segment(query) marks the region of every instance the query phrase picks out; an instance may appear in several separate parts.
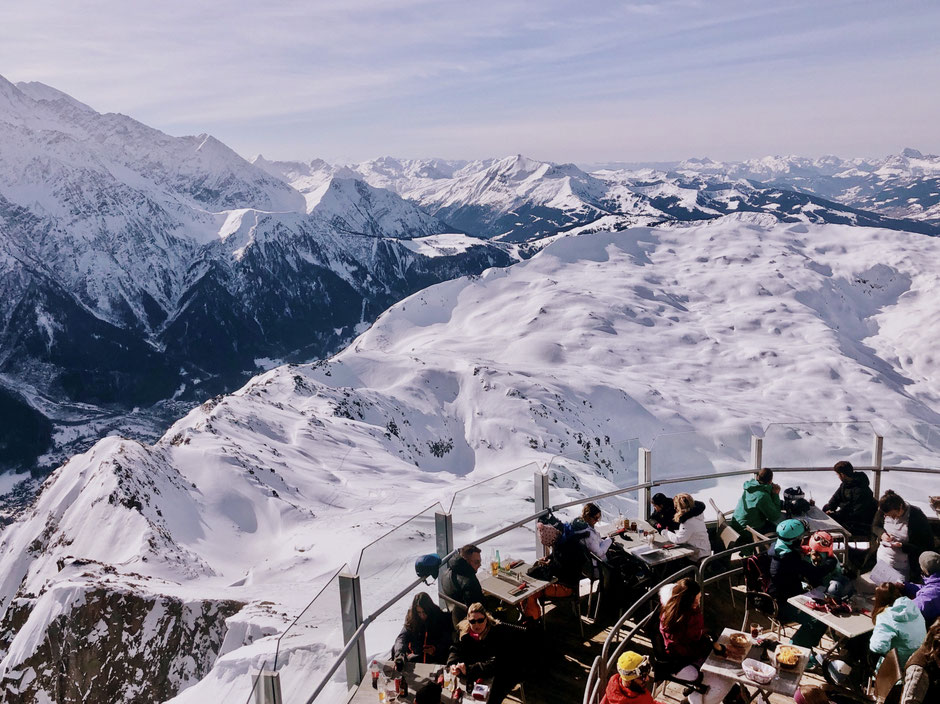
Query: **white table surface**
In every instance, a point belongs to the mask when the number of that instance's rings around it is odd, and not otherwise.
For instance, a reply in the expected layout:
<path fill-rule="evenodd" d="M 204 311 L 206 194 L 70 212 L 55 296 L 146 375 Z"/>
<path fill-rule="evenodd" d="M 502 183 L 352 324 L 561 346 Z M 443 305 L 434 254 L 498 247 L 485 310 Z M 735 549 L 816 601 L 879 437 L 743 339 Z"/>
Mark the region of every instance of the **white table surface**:
<path fill-rule="evenodd" d="M 741 665 L 742 660 L 749 657 L 762 662 L 761 657 L 765 649 L 753 644 L 749 653 L 739 660 L 726 658 L 712 652 L 703 664 L 701 670 L 708 673 L 737 682 L 750 687 L 754 687 L 766 693 L 775 693 L 792 697 L 799 685 L 808 662 L 810 651 L 799 646 L 791 646 L 801 651 L 801 659 L 795 669 L 786 669 L 778 668 L 776 677 L 767 684 L 757 683 L 750 679 L 745 675 Z M 716 642 L 727 644 L 729 635 L 738 632 L 733 629 L 725 628 Z"/>
<path fill-rule="evenodd" d="M 506 603 L 515 606 L 527 598 L 539 593 L 549 586 L 552 582 L 536 579 L 525 574 L 533 566 L 528 563 L 524 563 L 514 569 L 515 576 L 511 577 L 517 581 L 524 581 L 529 587 L 519 595 L 511 595 L 509 592 L 516 588 L 516 585 L 497 576 L 493 577 L 490 571 L 483 577 L 479 578 L 480 586 L 485 593 L 497 598 Z"/>
<path fill-rule="evenodd" d="M 805 594 L 792 597 L 787 602 L 806 613 L 846 638 L 850 638 L 872 632 L 874 628 L 870 613 L 872 606 L 871 600 L 858 594 L 854 595 L 850 601 L 854 609 L 863 608 L 870 612 L 866 615 L 856 611 L 848 615 L 834 615 L 827 612 L 812 609 L 806 605 L 814 599 Z"/>

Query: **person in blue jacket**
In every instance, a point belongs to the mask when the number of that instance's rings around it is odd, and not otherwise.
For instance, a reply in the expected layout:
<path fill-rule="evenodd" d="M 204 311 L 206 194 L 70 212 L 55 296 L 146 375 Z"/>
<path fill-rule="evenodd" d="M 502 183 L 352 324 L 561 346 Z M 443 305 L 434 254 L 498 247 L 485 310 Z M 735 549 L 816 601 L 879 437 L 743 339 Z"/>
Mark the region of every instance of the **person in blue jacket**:
<path fill-rule="evenodd" d="M 870 650 L 874 653 L 885 656 L 892 648 L 896 650 L 899 664 L 902 670 L 910 657 L 922 644 L 926 637 L 927 629 L 923 615 L 911 599 L 902 595 L 901 585 L 890 583 L 883 583 L 876 588 L 872 618 L 875 625 L 870 638 Z"/>
<path fill-rule="evenodd" d="M 824 568 L 816 565 L 804 559 L 801 544 L 806 532 L 806 527 L 802 521 L 795 519 L 786 519 L 775 527 L 778 539 L 768 551 L 770 558 L 770 585 L 767 592 L 777 601 L 779 617 L 783 621 L 796 621 L 802 625 L 791 640 L 792 644 L 808 647 L 817 646 L 826 628 L 825 624 L 788 603 L 788 599 L 804 592 L 803 582 L 810 584 L 819 584 L 825 575 Z"/>

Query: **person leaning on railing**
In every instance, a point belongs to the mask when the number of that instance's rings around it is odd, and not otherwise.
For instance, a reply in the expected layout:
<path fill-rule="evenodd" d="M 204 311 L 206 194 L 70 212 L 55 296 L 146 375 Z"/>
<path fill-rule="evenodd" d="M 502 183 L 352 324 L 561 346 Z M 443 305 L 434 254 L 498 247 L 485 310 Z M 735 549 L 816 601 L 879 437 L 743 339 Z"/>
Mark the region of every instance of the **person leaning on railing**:
<path fill-rule="evenodd" d="M 525 678 L 529 666 L 528 659 L 532 653 L 525 630 L 496 620 L 487 611 L 482 603 L 473 603 L 469 607 L 466 619 L 458 624 L 458 639 L 451 647 L 446 663 L 455 674 L 464 675 L 470 684 L 481 678 L 494 678 L 488 702 L 499 704 L 514 687 Z"/>

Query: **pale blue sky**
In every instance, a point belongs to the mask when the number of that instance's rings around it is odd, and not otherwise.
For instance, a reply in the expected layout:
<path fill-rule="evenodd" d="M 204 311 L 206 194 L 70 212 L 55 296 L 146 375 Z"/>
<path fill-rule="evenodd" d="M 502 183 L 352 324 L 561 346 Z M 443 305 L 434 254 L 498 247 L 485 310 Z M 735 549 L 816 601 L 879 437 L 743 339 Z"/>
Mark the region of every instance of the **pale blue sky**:
<path fill-rule="evenodd" d="M 515 0 L 282 0 L 274 2 L 53 0 L 0 4 L 0 74 L 13 81 L 36 80 L 50 84 L 103 111 L 122 112 L 172 134 L 212 133 L 245 156 L 357 160 L 382 155 L 475 158 L 518 153 L 555 161 L 671 160 L 694 156 L 735 159 L 774 154 L 880 156 L 908 146 L 940 153 L 940 2 L 905 2 L 665 0 L 650 2 Z"/>

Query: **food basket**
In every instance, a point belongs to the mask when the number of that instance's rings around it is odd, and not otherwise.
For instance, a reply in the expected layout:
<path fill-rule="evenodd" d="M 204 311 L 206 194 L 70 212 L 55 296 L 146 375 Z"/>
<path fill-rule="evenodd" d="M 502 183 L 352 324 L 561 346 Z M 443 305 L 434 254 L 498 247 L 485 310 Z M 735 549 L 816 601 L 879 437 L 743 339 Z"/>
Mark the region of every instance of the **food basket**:
<path fill-rule="evenodd" d="M 727 639 L 727 652 L 729 657 L 734 658 L 739 658 L 747 654 L 751 646 L 751 639 L 746 633 L 730 633 Z"/>
<path fill-rule="evenodd" d="M 751 658 L 746 658 L 742 663 L 742 668 L 746 677 L 756 683 L 761 684 L 767 684 L 771 682 L 776 674 L 776 669 L 772 666 Z"/>

